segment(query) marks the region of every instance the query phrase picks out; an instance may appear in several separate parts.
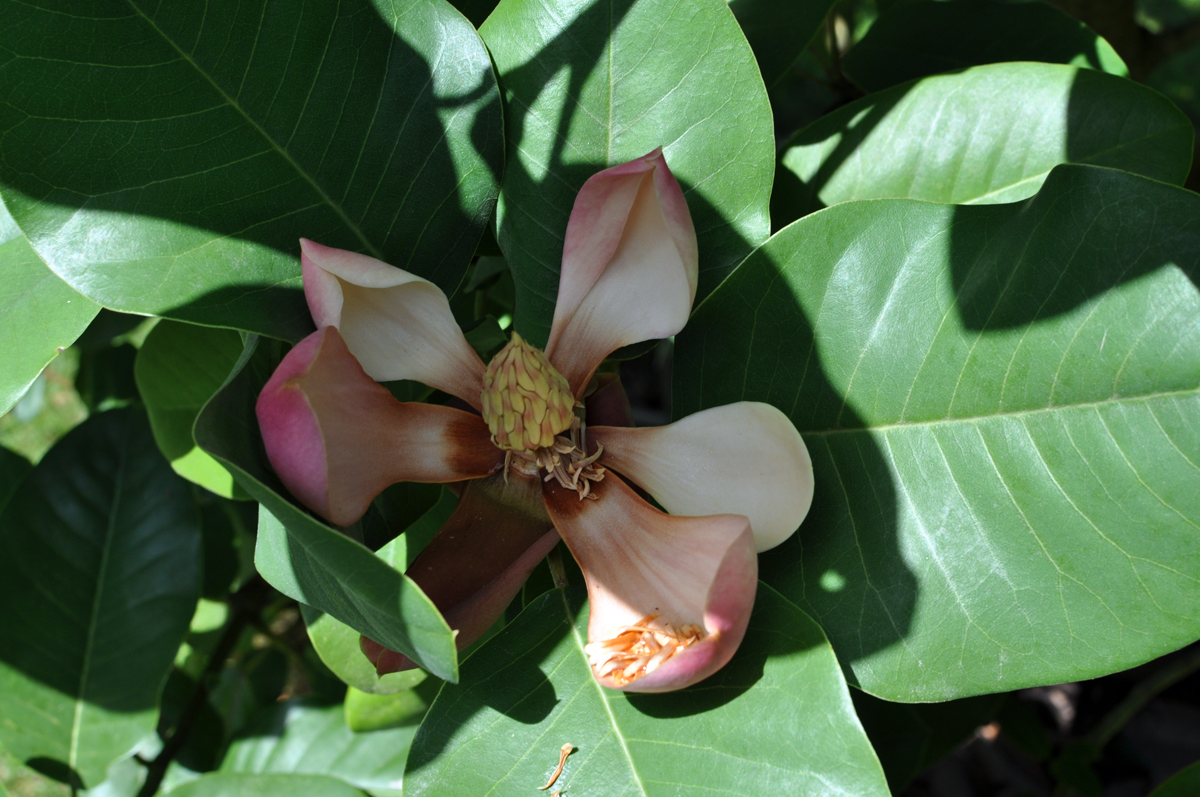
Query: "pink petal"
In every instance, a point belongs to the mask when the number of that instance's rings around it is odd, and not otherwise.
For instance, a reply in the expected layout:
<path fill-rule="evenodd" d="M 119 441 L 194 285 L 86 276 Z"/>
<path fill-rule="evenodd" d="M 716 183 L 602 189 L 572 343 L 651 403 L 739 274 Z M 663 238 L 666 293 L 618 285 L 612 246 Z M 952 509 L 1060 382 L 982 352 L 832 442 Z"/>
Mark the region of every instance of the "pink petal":
<path fill-rule="evenodd" d="M 441 611 L 449 626 L 457 632 L 456 643 L 460 651 L 477 640 L 497 621 L 532 572 L 560 539 L 542 505 L 540 481 L 509 472 L 507 485 L 501 474 L 468 483 L 450 519 L 406 571 Z M 361 647 L 380 675 L 415 666 L 409 659 L 364 637 Z"/>
<path fill-rule="evenodd" d="M 317 327 L 336 326 L 367 374 L 377 381 L 415 380 L 458 397 L 479 410 L 483 363 L 467 342 L 454 319 L 446 297 L 437 286 L 410 273 L 364 255 L 326 246 L 301 238 L 302 264 L 306 298 Z"/>
<path fill-rule="evenodd" d="M 650 615 L 657 615 L 656 623 L 670 623 L 676 630 L 690 623 L 702 627 L 703 637 L 631 683 L 621 685 L 610 675 L 596 677 L 603 686 L 638 692 L 676 691 L 709 676 L 729 661 L 745 634 L 757 587 L 757 559 L 749 523 L 743 516 L 678 517 L 659 512 L 635 494 L 621 479 L 611 472 L 593 489 L 599 500 L 581 500 L 574 490 L 564 489 L 551 480 L 543 489 L 546 507 L 585 575 L 590 607 L 588 630 L 589 644 L 609 639 L 623 629 Z"/>
<path fill-rule="evenodd" d="M 556 310 L 546 351 L 579 396 L 600 361 L 617 348 L 644 340 L 669 337 L 682 329 L 690 313 L 698 278 L 698 258 L 695 232 L 682 190 L 667 166 L 660 148 L 637 160 L 612 167 L 592 176 L 578 193 L 567 228 Z"/>
<path fill-rule="evenodd" d="M 812 463 L 802 438 L 784 414 L 771 405 L 757 402 L 741 402 L 698 412 L 668 426 L 645 428 L 588 427 L 588 438 L 604 446 L 603 464 L 618 471 L 649 492 L 671 514 L 692 515 L 731 513 L 749 517 L 759 552 L 775 547 L 793 534 L 809 511 L 813 495 Z"/>
<path fill-rule="evenodd" d="M 299 501 L 330 522 L 343 526 L 356 522 L 376 495 L 397 481 L 448 482 L 481 477 L 502 468 L 503 454 L 491 444 L 486 424 L 474 414 L 441 406 L 400 402 L 367 375 L 346 346 L 337 328 L 329 325 L 302 340 L 285 357 L 260 394 L 255 407 L 267 455 L 280 479 Z"/>

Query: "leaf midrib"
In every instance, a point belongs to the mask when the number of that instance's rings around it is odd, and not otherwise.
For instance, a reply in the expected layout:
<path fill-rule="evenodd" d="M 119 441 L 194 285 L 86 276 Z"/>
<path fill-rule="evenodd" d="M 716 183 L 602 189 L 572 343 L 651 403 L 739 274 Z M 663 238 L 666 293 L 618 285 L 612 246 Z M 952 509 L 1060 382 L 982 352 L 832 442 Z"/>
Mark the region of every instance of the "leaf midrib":
<path fill-rule="evenodd" d="M 1192 388 L 1126 397 L 1114 397 L 1101 400 L 1019 410 L 997 412 L 985 415 L 960 416 L 922 421 L 900 422 L 839 429 L 798 430 L 804 436 L 825 437 L 845 434 L 862 433 L 885 432 L 897 429 L 914 428 L 927 428 L 962 423 L 974 423 L 999 418 L 1016 418 L 1076 409 L 1095 408 L 1112 405 L 1123 405 L 1154 400 L 1181 397 L 1200 397 L 1200 386 Z"/>
<path fill-rule="evenodd" d="M 90 673 L 90 666 L 101 600 L 104 589 L 112 542 L 115 535 L 115 520 L 120 510 L 128 460 L 128 435 L 122 437 L 114 483 L 113 499 L 108 515 L 92 606 L 83 654 L 79 684 L 75 698 L 68 758 L 68 765 L 73 772 L 77 772 L 79 738 L 81 732 L 86 690 Z"/>
<path fill-rule="evenodd" d="M 328 206 L 355 236 L 370 255 L 378 259 L 384 258 L 382 252 L 367 238 L 358 225 L 349 218 L 341 206 L 332 199 L 308 172 L 293 159 L 288 151 L 272 138 L 270 134 L 242 108 L 238 102 L 220 87 L 204 69 L 135 4 L 134 0 L 125 0 L 129 6 L 146 24 L 202 77 L 222 99 L 225 104 L 237 112 L 262 138 L 313 190 L 324 204 Z"/>

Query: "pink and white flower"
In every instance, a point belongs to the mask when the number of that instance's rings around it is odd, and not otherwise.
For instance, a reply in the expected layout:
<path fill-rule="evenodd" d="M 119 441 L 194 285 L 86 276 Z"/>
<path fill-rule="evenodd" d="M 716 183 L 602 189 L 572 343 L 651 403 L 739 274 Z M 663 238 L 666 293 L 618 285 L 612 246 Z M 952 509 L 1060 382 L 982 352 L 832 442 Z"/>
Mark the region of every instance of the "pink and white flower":
<path fill-rule="evenodd" d="M 706 410 L 665 427 L 639 429 L 610 424 L 621 415 L 620 385 L 593 378 L 602 360 L 621 346 L 677 334 L 689 316 L 697 285 L 697 244 L 686 202 L 660 151 L 597 173 L 581 188 L 567 226 L 556 312 L 544 354 L 517 337 L 486 366 L 463 338 L 444 295 L 431 283 L 372 258 L 302 240 L 305 294 L 318 330 L 291 350 L 259 396 L 257 412 L 268 456 L 284 484 L 302 504 L 337 526 L 354 523 L 383 488 L 398 481 L 460 483 L 461 495 L 453 516 L 407 571 L 457 631 L 460 649 L 481 636 L 503 612 L 532 570 L 562 537 L 584 572 L 590 605 L 587 652 L 595 677 L 606 687 L 647 692 L 676 690 L 706 677 L 727 663 L 744 637 L 757 586 L 757 553 L 780 543 L 796 530 L 809 508 L 813 487 L 809 455 L 797 431 L 781 412 L 766 404 L 744 402 Z M 376 381 L 414 379 L 457 397 L 481 414 L 445 406 L 399 402 Z M 364 638 L 363 649 L 381 673 L 412 665 L 405 657 Z M 625 481 L 638 484 L 671 514 L 661 512 L 641 498 Z"/>

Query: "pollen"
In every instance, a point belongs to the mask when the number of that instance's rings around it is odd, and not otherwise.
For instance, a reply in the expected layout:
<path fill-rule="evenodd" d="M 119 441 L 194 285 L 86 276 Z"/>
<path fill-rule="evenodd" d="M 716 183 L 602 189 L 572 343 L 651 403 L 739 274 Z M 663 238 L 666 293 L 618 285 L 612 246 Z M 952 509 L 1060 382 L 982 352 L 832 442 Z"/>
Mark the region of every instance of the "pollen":
<path fill-rule="evenodd" d="M 616 686 L 622 687 L 652 672 L 672 657 L 704 637 L 703 629 L 694 624 L 686 624 L 677 629 L 669 622 L 658 622 L 660 614 L 649 614 L 633 625 L 620 628 L 609 638 L 587 644 L 583 649 L 597 678 L 609 677 Z"/>
<path fill-rule="evenodd" d="M 552 366 L 543 352 L 525 341 L 514 331 L 511 341 L 497 353 L 485 370 L 481 400 L 483 418 L 489 427 L 494 444 L 506 451 L 526 452 L 552 447 L 558 434 L 569 429 L 574 421 L 574 399 L 566 379 Z"/>

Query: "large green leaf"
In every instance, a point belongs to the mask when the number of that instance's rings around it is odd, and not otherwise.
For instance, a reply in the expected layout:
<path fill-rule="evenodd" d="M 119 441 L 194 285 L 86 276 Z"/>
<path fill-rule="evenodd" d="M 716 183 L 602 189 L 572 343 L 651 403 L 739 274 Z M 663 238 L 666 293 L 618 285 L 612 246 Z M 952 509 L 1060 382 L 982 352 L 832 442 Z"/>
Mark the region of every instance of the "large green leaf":
<path fill-rule="evenodd" d="M 842 61 L 842 68 L 851 79 L 870 93 L 918 78 L 979 65 L 1004 62 L 1027 61 L 1067 64 L 1127 76 L 1128 68 L 1109 43 L 1078 20 L 1046 3 L 1004 3 L 991 0 L 917 0 L 892 6 L 879 16 L 863 39 L 855 45 Z"/>
<path fill-rule="evenodd" d="M 832 0 L 727 0 L 754 53 L 766 85 L 771 86 L 781 78 L 805 50 L 813 36 L 820 28 L 833 4 Z"/>
<path fill-rule="evenodd" d="M 817 492 L 811 514 L 795 537 L 761 557 L 761 577 L 816 617 L 859 685 L 889 700 L 929 701 L 1087 678 L 1133 666 L 1200 638 L 1200 272 L 1200 195 L 1118 171 L 1080 165 L 1055 168 L 1035 198 L 1017 204 L 954 207 L 902 200 L 845 203 L 786 227 L 746 261 L 700 309 L 677 340 L 675 399 L 678 414 L 742 399 L 768 401 L 787 413 L 804 436 L 813 458 Z"/>
<path fill-rule="evenodd" d="M 546 341 L 556 295 L 565 230 L 577 191 L 595 171 L 641 156 L 662 145 L 670 168 L 682 184 L 697 231 L 700 249 L 700 295 L 708 293 L 769 231 L 768 203 L 773 173 L 774 146 L 771 111 L 753 54 L 724 0 L 616 0 L 571 0 L 553 5 L 532 0 L 503 0 L 479 30 L 492 54 L 504 88 L 508 161 L 497 212 L 498 237 L 517 286 L 517 329 L 539 345 Z"/>
<path fill-rule="evenodd" d="M 312 328 L 300 289 L 298 237 L 365 252 L 429 278 L 449 293 L 459 282 L 494 203 L 502 160 L 500 102 L 487 54 L 472 26 L 444 0 L 346 0 L 335 4 L 218 0 L 202 4 L 120 0 L 30 3 L 7 0 L 1 6 L 0 48 L 6 55 L 0 67 L 0 187 L 13 215 L 48 265 L 74 288 L 106 306 L 296 339 Z"/>
<path fill-rule="evenodd" d="M 403 652 L 430 672 L 448 680 L 457 680 L 457 656 L 451 631 L 435 607 L 410 579 L 346 534 L 328 526 L 284 497 L 288 493 L 272 470 L 263 448 L 254 409 L 258 393 L 279 360 L 252 336 L 228 380 L 201 411 L 194 428 L 196 444 L 232 472 L 242 488 L 261 504 L 255 563 L 265 579 L 284 594 L 327 613 L 393 650 Z"/>
<path fill-rule="evenodd" d="M 299 797 L 365 797 L 365 793 L 336 778 L 319 775 L 219 773 L 213 773 L 186 782 L 166 793 L 174 797 Z"/>
<path fill-rule="evenodd" d="M 0 285 L 0 337 L 5 343 L 0 361 L 0 416 L 11 409 L 45 367 L 61 350 L 74 342 L 100 310 L 99 306 L 77 292 L 50 271 L 15 224 L 4 205 L 0 202 L 0 272 L 5 276 Z"/>
<path fill-rule="evenodd" d="M 385 730 L 356 733 L 347 728 L 341 703 L 323 704 L 310 698 L 299 698 L 271 706 L 247 726 L 231 744 L 220 767 L 220 772 L 310 774 L 334 777 L 378 795 L 400 795 L 405 762 L 416 727 L 412 725 Z"/>
<path fill-rule="evenodd" d="M 1106 73 L 1060 65 L 1024 63 L 981 66 L 956 74 L 936 76 L 876 93 L 832 112 L 795 135 L 785 146 L 772 200 L 772 219 L 777 228 L 817 209 L 849 200 L 894 197 L 972 204 L 1011 202 L 1033 196 L 1053 166 L 1065 163 L 1085 163 L 1118 168 L 1181 185 L 1188 172 L 1192 148 L 1191 123 L 1170 102 L 1152 90 Z"/>
<path fill-rule="evenodd" d="M 108 765 L 128 752 L 156 727 L 157 702 L 172 661 L 192 617 L 200 586 L 200 534 L 187 484 L 173 474 L 156 447 L 143 413 L 130 409 L 97 414 L 64 438 L 38 465 L 0 517 L 0 741 L 16 755 L 61 778 L 92 786 L 104 780 Z"/>
<path fill-rule="evenodd" d="M 462 684 L 443 687 L 414 740 L 406 774 L 405 795 L 530 794 L 547 781 L 565 742 L 576 747 L 555 787 L 567 794 L 640 795 L 693 795 L 754 793 L 888 795 L 883 773 L 857 718 L 833 653 L 816 623 L 770 588 L 761 584 L 746 638 L 728 666 L 691 689 L 663 695 L 630 695 L 600 688 L 593 679 L 584 653 L 587 613 L 581 610 L 583 589 L 553 590 L 539 597 L 516 620 L 464 662 Z"/>
<path fill-rule="evenodd" d="M 243 347 L 240 335 L 232 330 L 204 327 L 166 320 L 157 324 L 138 351 L 135 368 L 138 391 L 147 410 L 156 441 L 176 473 L 225 498 L 244 498 L 246 494 L 237 488 L 230 472 L 196 446 L 192 433 L 192 427 L 201 408 L 223 384 L 242 353 Z"/>

